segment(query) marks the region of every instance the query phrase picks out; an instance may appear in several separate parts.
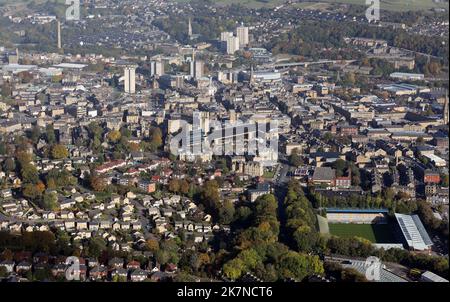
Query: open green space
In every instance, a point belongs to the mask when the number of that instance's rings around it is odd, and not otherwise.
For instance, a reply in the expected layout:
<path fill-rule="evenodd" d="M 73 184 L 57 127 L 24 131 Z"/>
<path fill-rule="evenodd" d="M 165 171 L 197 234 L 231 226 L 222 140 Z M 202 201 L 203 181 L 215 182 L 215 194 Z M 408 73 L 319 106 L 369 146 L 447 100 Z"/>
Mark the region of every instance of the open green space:
<path fill-rule="evenodd" d="M 329 229 L 331 234 L 336 236 L 343 237 L 359 237 L 364 238 L 374 243 L 395 243 L 395 239 L 392 233 L 391 225 L 387 224 L 329 224 Z"/>
<path fill-rule="evenodd" d="M 273 171 L 265 171 L 263 175 L 263 177 L 267 179 L 271 179 L 275 176 L 275 172 Z"/>

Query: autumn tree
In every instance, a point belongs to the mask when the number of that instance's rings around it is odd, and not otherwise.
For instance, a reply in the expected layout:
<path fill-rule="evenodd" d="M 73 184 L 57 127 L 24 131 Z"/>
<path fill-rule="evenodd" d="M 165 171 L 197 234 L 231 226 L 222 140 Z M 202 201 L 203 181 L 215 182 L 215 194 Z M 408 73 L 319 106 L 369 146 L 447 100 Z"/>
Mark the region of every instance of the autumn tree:
<path fill-rule="evenodd" d="M 152 151 L 154 151 L 161 147 L 163 144 L 161 128 L 153 128 L 151 129 L 150 138 L 151 136 L 150 143 L 150 147 Z"/>
<path fill-rule="evenodd" d="M 113 130 L 111 131 L 107 134 L 107 138 L 110 142 L 115 143 L 119 141 L 122 135 L 121 135 L 120 131 L 117 130 Z"/>
<path fill-rule="evenodd" d="M 153 239 L 148 239 L 146 242 L 147 247 L 152 253 L 156 253 L 159 249 L 159 244 L 157 240 Z"/>
<path fill-rule="evenodd" d="M 190 189 L 190 186 L 187 180 L 184 179 L 180 181 L 180 192 L 183 194 L 188 194 Z"/>
<path fill-rule="evenodd" d="M 176 179 L 172 179 L 171 181 L 170 179 L 169 186 L 169 191 L 174 193 L 178 193 L 180 190 L 180 182 Z"/>
<path fill-rule="evenodd" d="M 97 192 L 104 192 L 106 189 L 107 185 L 105 179 L 101 176 L 97 175 L 93 175 L 91 178 L 90 183 L 92 189 Z"/>
<path fill-rule="evenodd" d="M 215 218 L 218 218 L 218 211 L 221 206 L 220 201 L 219 185 L 218 184 L 216 180 L 208 180 L 204 185 L 201 190 L 200 195 L 200 201 L 208 212 L 212 214 Z"/>
<path fill-rule="evenodd" d="M 65 146 L 61 144 L 57 144 L 52 147 L 51 152 L 52 158 L 56 159 L 60 159 L 67 158 L 69 155 L 69 153 L 66 147 L 67 146 Z"/>
<path fill-rule="evenodd" d="M 36 184 L 28 183 L 23 186 L 22 195 L 23 193 L 24 197 L 31 198 L 29 199 L 35 200 L 41 197 L 45 189 L 45 185 L 41 182 L 40 182 Z"/>

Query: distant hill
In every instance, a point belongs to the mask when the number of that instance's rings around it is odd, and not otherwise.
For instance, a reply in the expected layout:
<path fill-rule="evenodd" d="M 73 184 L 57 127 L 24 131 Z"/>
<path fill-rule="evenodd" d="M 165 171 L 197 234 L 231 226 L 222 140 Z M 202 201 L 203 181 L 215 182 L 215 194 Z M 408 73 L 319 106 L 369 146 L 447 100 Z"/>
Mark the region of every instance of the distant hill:
<path fill-rule="evenodd" d="M 380 3 L 381 9 L 397 11 L 418 10 L 426 10 L 436 8 L 448 8 L 448 4 L 449 4 L 448 0 L 381 0 Z M 309 1 L 312 2 L 317 2 L 340 3 L 366 5 L 364 0 L 322 0 L 320 1 Z"/>
<path fill-rule="evenodd" d="M 436 8 L 444 8 L 448 10 L 449 0 L 381 0 L 381 9 L 396 11 L 419 10 L 426 10 Z M 219 5 L 240 4 L 246 6 L 255 8 L 268 7 L 274 7 L 289 2 L 286 0 L 211 0 Z M 309 0 L 290 0 L 290 2 L 301 7 L 314 9 L 316 8 L 320 10 L 321 6 L 316 4 L 325 3 L 355 4 L 365 6 L 365 0 L 321 0 L 317 1 Z M 13 4 L 28 3 L 32 1 L 36 3 L 45 2 L 45 0 L 0 0 L 0 6 L 7 4 L 9 5 Z M 185 2 L 193 1 L 195 0 L 172 0 L 180 3 Z M 51 1 L 60 3 L 65 1 L 57 0 L 51 0 Z"/>
<path fill-rule="evenodd" d="M 419 10 L 426 10 L 436 8 L 448 8 L 449 2 L 448 0 L 381 0 L 381 9 L 396 11 Z M 214 0 L 218 5 L 241 4 L 250 7 L 274 7 L 286 3 L 286 0 Z M 303 7 L 313 8 L 318 7 L 316 4 L 323 3 L 334 3 L 347 4 L 366 5 L 364 0 L 321 0 L 317 1 L 309 0 L 291 0 L 290 2 Z M 183 2 L 194 1 L 192 0 L 175 0 L 173 1 Z"/>

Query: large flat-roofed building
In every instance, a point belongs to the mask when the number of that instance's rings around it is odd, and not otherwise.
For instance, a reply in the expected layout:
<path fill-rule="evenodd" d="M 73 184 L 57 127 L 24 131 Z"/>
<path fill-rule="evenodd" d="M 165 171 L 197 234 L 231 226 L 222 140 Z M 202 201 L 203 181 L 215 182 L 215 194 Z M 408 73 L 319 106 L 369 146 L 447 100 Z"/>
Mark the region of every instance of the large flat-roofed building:
<path fill-rule="evenodd" d="M 433 244 L 420 219 L 417 215 L 408 215 L 395 213 L 395 217 L 399 225 L 405 241 L 410 249 L 420 251 L 429 250 Z"/>
<path fill-rule="evenodd" d="M 397 72 L 395 72 L 390 74 L 390 77 L 395 79 L 408 80 L 424 80 L 424 74 L 405 73 Z"/>
<path fill-rule="evenodd" d="M 332 186 L 334 185 L 335 175 L 335 170 L 329 167 L 317 167 L 314 172 L 312 179 L 312 182 L 316 185 L 325 185 Z"/>
<path fill-rule="evenodd" d="M 77 70 L 81 70 L 87 67 L 89 65 L 84 64 L 74 63 L 62 63 L 60 64 L 54 65 L 53 67 L 57 68 L 68 69 Z"/>
<path fill-rule="evenodd" d="M 281 73 L 276 71 L 257 71 L 259 72 L 254 72 L 253 76 L 252 74 L 254 80 L 256 81 L 263 82 L 276 82 L 281 81 Z"/>
<path fill-rule="evenodd" d="M 389 92 L 393 94 L 398 96 L 405 95 L 414 95 L 418 93 L 420 88 L 419 86 L 409 84 L 401 83 L 399 84 L 380 84 L 376 86 L 381 89 Z"/>
<path fill-rule="evenodd" d="M 445 160 L 438 156 L 434 154 L 426 154 L 424 156 L 431 160 L 436 167 L 445 167 L 447 165 Z"/>

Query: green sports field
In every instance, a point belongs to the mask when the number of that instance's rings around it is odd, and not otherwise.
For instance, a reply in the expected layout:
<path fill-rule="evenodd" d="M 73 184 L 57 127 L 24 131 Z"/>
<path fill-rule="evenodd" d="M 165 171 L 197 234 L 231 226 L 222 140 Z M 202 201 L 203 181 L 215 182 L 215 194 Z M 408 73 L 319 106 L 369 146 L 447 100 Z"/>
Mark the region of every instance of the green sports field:
<path fill-rule="evenodd" d="M 389 224 L 331 224 L 330 222 L 329 226 L 330 234 L 341 237 L 359 237 L 364 238 L 374 243 L 395 243 L 395 239 L 392 233 L 391 228 Z"/>

